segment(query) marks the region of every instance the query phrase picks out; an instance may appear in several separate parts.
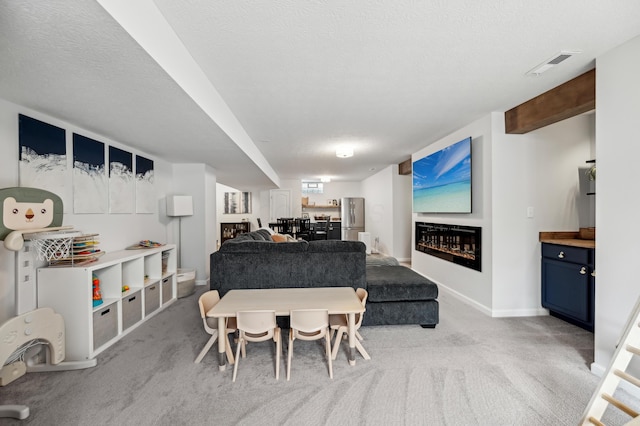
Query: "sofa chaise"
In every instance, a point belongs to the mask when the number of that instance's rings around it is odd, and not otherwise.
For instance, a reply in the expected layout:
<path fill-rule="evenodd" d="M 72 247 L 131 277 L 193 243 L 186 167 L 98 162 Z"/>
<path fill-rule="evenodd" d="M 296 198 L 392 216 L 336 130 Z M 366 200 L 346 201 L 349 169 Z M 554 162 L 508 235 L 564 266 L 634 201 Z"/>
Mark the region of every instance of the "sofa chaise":
<path fill-rule="evenodd" d="M 437 285 L 409 268 L 402 266 L 367 266 L 366 260 L 365 245 L 359 241 L 326 240 L 274 242 L 270 230 L 260 229 L 223 242 L 219 250 L 210 255 L 210 289 L 219 291 L 221 297 L 232 289 L 299 287 L 318 287 L 347 286 L 365 288 L 369 293 L 363 325 L 419 324 L 425 327 L 435 327 L 439 320 L 437 299 L 438 291 Z M 286 319 L 278 319 L 283 327 Z"/>

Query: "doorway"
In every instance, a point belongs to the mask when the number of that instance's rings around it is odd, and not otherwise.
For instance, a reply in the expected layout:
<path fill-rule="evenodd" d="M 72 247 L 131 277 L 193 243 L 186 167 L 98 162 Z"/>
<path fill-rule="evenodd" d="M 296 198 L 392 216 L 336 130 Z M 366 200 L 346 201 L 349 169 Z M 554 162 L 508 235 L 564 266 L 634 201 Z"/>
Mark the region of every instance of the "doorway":
<path fill-rule="evenodd" d="M 277 189 L 279 190 L 270 190 L 270 222 L 275 222 L 277 218 L 282 217 L 292 217 L 291 198 L 291 190 Z"/>

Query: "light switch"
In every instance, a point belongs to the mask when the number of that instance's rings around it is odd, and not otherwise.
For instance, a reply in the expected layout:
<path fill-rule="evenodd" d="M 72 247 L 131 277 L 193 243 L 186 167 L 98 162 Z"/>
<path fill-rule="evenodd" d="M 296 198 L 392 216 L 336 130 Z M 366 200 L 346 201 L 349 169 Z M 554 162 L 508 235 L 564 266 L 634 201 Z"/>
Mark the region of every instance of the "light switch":
<path fill-rule="evenodd" d="M 527 208 L 527 218 L 533 218 L 534 216 L 534 207 L 531 206 Z"/>

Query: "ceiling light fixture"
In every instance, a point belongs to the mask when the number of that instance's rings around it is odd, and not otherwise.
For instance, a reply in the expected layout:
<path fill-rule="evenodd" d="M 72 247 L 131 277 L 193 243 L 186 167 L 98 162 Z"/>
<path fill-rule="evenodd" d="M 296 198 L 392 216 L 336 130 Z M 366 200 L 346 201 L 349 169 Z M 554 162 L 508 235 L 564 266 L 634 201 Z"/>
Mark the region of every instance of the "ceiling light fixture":
<path fill-rule="evenodd" d="M 326 183 L 328 183 L 332 180 L 328 177 L 322 177 L 320 178 L 321 182 Z"/>
<path fill-rule="evenodd" d="M 525 75 L 532 76 L 538 76 L 571 57 L 572 56 L 581 53 L 581 51 L 569 51 L 563 50 L 549 59 L 538 65 L 532 69 L 528 71 Z"/>
<path fill-rule="evenodd" d="M 353 156 L 354 154 L 353 148 L 349 147 L 340 147 L 336 149 L 336 156 L 339 158 L 348 158 Z"/>

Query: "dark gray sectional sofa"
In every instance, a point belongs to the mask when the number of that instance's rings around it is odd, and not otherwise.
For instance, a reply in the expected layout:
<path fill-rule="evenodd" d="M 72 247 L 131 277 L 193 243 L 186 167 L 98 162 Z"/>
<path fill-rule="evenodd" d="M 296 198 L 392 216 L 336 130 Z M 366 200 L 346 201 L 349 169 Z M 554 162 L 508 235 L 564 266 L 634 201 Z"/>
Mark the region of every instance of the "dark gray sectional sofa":
<path fill-rule="evenodd" d="M 366 260 L 365 245 L 358 241 L 327 240 L 286 242 L 274 243 L 268 230 L 261 229 L 237 237 L 222 244 L 219 250 L 210 255 L 210 289 L 219 291 L 221 296 L 231 289 L 256 288 L 347 286 L 366 288 L 369 294 L 363 325 L 419 324 L 428 327 L 434 327 L 439 322 L 437 297 L 438 286 L 409 268 L 402 266 L 367 266 Z"/>

